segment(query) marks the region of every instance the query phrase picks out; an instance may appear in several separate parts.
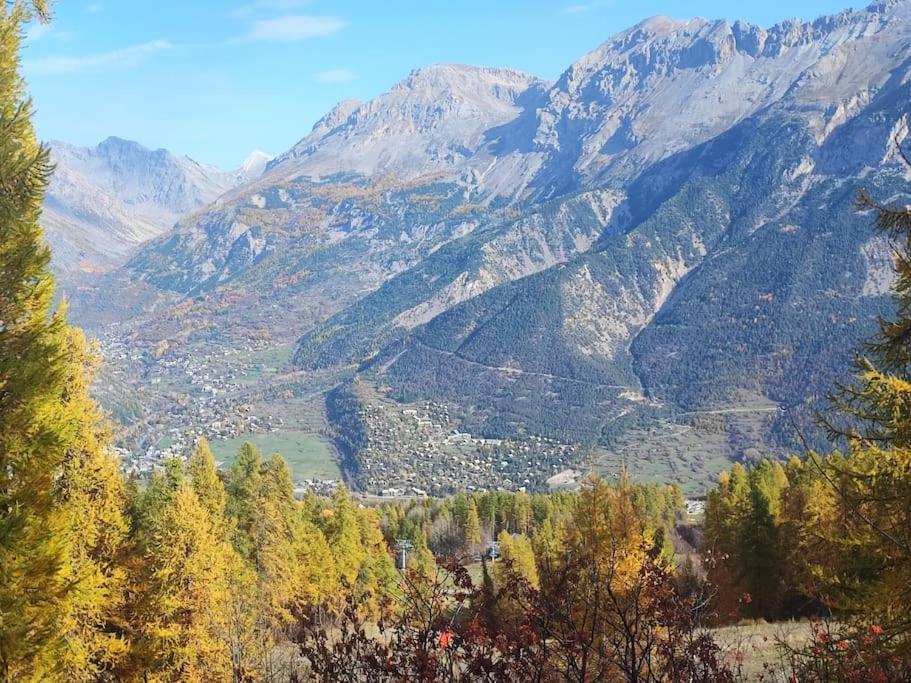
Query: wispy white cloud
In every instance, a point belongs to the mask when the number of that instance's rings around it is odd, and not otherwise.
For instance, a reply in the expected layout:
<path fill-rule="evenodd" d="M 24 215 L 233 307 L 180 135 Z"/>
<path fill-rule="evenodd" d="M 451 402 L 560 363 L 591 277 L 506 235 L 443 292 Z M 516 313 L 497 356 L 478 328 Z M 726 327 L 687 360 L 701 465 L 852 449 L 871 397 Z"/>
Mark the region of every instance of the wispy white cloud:
<path fill-rule="evenodd" d="M 97 14 L 103 12 L 105 8 L 103 4 L 99 3 L 91 3 L 85 7 L 85 12 L 91 14 Z"/>
<path fill-rule="evenodd" d="M 607 0 L 600 0 L 602 1 L 594 0 L 596 1 L 586 3 L 569 5 L 563 8 L 562 13 L 565 14 L 583 14 L 605 6 L 610 2 Z"/>
<path fill-rule="evenodd" d="M 44 23 L 32 23 L 26 31 L 26 39 L 30 42 L 34 42 L 50 35 L 52 31 L 50 24 Z"/>
<path fill-rule="evenodd" d="M 254 21 L 243 41 L 258 41 L 291 42 L 331 35 L 345 28 L 347 23 L 339 17 L 327 16 L 288 15 Z"/>
<path fill-rule="evenodd" d="M 310 0 L 255 0 L 235 8 L 231 11 L 231 15 L 238 17 L 247 17 L 259 14 L 270 14 L 288 12 L 298 9 L 306 5 L 310 4 Z"/>
<path fill-rule="evenodd" d="M 319 72 L 313 77 L 317 82 L 329 84 L 334 84 L 347 83 L 356 79 L 356 74 L 349 69 L 339 68 Z"/>
<path fill-rule="evenodd" d="M 173 48 L 172 44 L 164 40 L 156 40 L 123 48 L 109 52 L 86 55 L 72 56 L 50 56 L 34 60 L 26 64 L 27 71 L 32 74 L 43 75 L 60 75 L 77 73 L 107 71 L 128 69 L 137 66 L 149 57 L 155 54 Z"/>
<path fill-rule="evenodd" d="M 68 40 L 73 38 L 75 34 L 73 32 L 57 30 L 53 25 L 45 23 L 36 22 L 29 25 L 26 31 L 26 38 L 27 42 L 32 43 L 45 39 L 64 40 Z"/>

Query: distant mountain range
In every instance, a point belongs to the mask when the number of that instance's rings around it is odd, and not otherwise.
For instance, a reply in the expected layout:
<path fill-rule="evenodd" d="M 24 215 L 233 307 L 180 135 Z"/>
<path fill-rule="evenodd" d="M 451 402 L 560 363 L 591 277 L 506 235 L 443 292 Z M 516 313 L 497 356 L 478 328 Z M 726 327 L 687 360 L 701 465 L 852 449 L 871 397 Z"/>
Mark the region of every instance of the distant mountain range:
<path fill-rule="evenodd" d="M 571 66 L 553 83 L 508 70 L 442 65 L 419 69 L 375 101 L 341 103 L 293 148 L 268 163 L 262 176 L 233 188 L 225 177 L 168 157 L 159 221 L 111 231 L 124 249 L 161 233 L 134 255 L 119 276 L 178 295 L 222 302 L 223 325 L 300 337 L 292 361 L 301 370 L 350 367 L 399 398 L 441 400 L 461 407 L 470 428 L 491 437 L 527 433 L 612 447 L 627 433 L 655 421 L 682 423 L 700 416 L 727 431 L 726 456 L 738 457 L 750 448 L 786 448 L 788 420 L 774 405 L 792 409 L 805 421 L 834 376 L 844 374 L 853 345 L 872 331 L 875 314 L 887 310 L 891 276 L 888 246 L 852 208 L 859 187 L 893 201 L 905 196 L 908 180 L 894 149 L 907 135 L 911 82 L 911 1 L 895 0 L 805 23 L 792 20 L 767 29 L 739 22 L 653 18 L 615 36 Z M 728 416 L 749 412 L 762 405 L 750 430 Z M 171 231 L 160 226 L 189 211 Z M 276 311 L 266 319 L 256 300 Z"/>
<path fill-rule="evenodd" d="M 163 149 L 150 150 L 135 142 L 112 137 L 91 148 L 79 147 L 60 142 L 49 143 L 56 168 L 45 203 L 43 223 L 53 251 L 54 265 L 60 272 L 105 270 L 123 263 L 135 247 L 169 230 L 179 218 L 210 203 L 230 188 L 250 181 L 261 175 L 270 158 L 262 152 L 254 152 L 238 170 L 227 172 L 197 162 L 187 157 L 178 157 Z"/>

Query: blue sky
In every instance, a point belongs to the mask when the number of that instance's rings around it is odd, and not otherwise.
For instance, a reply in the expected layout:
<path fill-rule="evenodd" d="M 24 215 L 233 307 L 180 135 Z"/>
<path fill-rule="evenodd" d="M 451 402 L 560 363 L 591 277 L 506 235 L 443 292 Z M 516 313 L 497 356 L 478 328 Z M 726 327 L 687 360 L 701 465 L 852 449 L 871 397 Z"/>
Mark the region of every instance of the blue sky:
<path fill-rule="evenodd" d="M 852 0 L 765 0 L 759 3 L 718 0 L 434 0 L 57 0 L 54 20 L 50 26 L 30 27 L 23 65 L 37 109 L 37 130 L 42 137 L 89 145 L 113 134 L 138 141 L 150 147 L 163 147 L 227 169 L 236 166 L 255 147 L 277 155 L 308 133 L 313 123 L 340 100 L 352 97 L 368 99 L 381 93 L 418 66 L 443 62 L 512 67 L 546 78 L 556 78 L 568 65 L 618 31 L 657 13 L 675 17 L 740 18 L 767 26 L 789 17 L 812 18 L 844 9 Z"/>

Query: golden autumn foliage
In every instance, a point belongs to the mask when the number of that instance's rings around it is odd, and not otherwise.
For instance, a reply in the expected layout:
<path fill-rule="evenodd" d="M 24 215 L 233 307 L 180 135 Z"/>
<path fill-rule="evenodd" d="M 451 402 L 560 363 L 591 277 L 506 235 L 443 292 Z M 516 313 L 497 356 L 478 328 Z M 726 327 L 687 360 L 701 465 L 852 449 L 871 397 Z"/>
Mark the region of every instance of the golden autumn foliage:
<path fill-rule="evenodd" d="M 126 531 L 123 486 L 115 459 L 108 453 L 107 434 L 98 411 L 87 392 L 95 355 L 80 333 L 67 326 L 64 304 L 53 310 L 54 282 L 48 270 L 49 256 L 38 221 L 50 169 L 47 150 L 38 144 L 31 126 L 31 106 L 19 75 L 19 48 L 23 23 L 35 12 L 46 17 L 45 2 L 3 4 L 0 8 L 0 201 L 0 680 L 91 680 L 114 667 L 128 649 L 117 618 L 124 592 L 124 574 L 118 563 Z"/>
<path fill-rule="evenodd" d="M 479 544 L 482 539 L 481 527 L 480 520 L 475 502 L 471 500 L 468 505 L 465 522 L 464 535 L 464 540 L 466 544 L 471 545 Z"/>
<path fill-rule="evenodd" d="M 305 515 L 302 507 L 294 498 L 289 468 L 281 456 L 275 456 L 264 465 L 252 529 L 256 565 L 260 577 L 262 604 L 267 609 L 270 621 L 280 626 L 292 625 L 307 609 L 329 600 L 337 583 L 335 564 L 329 545 L 312 520 Z"/>
<path fill-rule="evenodd" d="M 502 561 L 500 566 L 507 565 L 510 571 L 515 571 L 526 580 L 534 588 L 538 588 L 540 584 L 533 549 L 528 538 L 520 534 L 513 536 L 504 530 L 498 535 L 499 550 Z"/>
<path fill-rule="evenodd" d="M 67 646 L 63 662 L 66 678 L 72 681 L 95 681 L 102 673 L 115 670 L 128 654 L 129 643 L 124 633 L 123 612 L 130 580 L 124 565 L 129 527 L 126 512 L 126 492 L 118 458 L 109 451 L 108 434 L 96 405 L 88 399 L 88 382 L 94 368 L 95 354 L 87 347 L 82 332 L 73 331 L 70 336 L 74 362 L 71 368 L 67 406 L 73 424 L 78 426 L 77 443 L 67 452 L 57 484 L 56 495 L 67 516 L 70 538 L 70 581 L 74 588 L 66 618 Z"/>
<path fill-rule="evenodd" d="M 616 488 L 599 479 L 591 479 L 581 492 L 578 502 L 573 512 L 563 550 L 565 554 L 578 558 L 584 558 L 585 563 L 593 568 L 592 581 L 602 582 L 612 589 L 620 591 L 628 589 L 645 561 L 647 551 L 652 547 L 652 530 L 648 525 L 648 521 L 635 510 L 630 483 L 623 478 Z"/>
<path fill-rule="evenodd" d="M 223 483 L 220 478 L 214 457 L 207 441 L 202 437 L 197 443 L 196 447 L 189 460 L 187 469 L 191 485 L 200 503 L 206 510 L 217 525 L 224 526 L 226 519 L 226 503 L 227 499 Z"/>
<path fill-rule="evenodd" d="M 147 551 L 148 575 L 139 630 L 140 647 L 147 657 L 148 679 L 152 681 L 215 681 L 228 679 L 230 670 L 229 651 L 221 634 L 227 631 L 230 600 L 228 585 L 231 550 L 219 539 L 211 519 L 189 485 L 183 483 L 155 522 Z"/>

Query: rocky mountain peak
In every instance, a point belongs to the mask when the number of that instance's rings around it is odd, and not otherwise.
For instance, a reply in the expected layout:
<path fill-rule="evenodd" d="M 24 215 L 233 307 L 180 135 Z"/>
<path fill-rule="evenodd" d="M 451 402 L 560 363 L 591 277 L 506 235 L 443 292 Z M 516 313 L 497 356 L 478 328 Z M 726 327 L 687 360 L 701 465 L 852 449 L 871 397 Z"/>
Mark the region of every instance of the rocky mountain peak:
<path fill-rule="evenodd" d="M 543 188 L 545 194 L 570 189 L 598 177 L 616 178 L 646 161 L 652 161 L 710 139 L 745 118 L 772 106 L 793 107 L 795 111 L 819 110 L 812 120 L 822 136 L 832 129 L 828 109 L 832 102 L 861 102 L 884 83 L 887 63 L 898 67 L 908 46 L 905 38 L 911 24 L 911 1 L 895 0 L 860 10 L 850 10 L 812 21 L 788 20 L 767 29 L 740 21 L 677 20 L 664 17 L 653 17 L 616 35 L 569 67 L 547 95 L 527 144 L 546 160 L 541 163 L 559 170 L 550 179 L 543 170 L 533 184 Z M 902 46 L 898 52 L 888 46 Z"/>
<path fill-rule="evenodd" d="M 133 140 L 127 140 L 115 135 L 111 135 L 100 142 L 95 146 L 95 150 L 98 154 L 105 155 L 139 155 L 152 154 L 167 155 L 169 151 L 162 149 L 152 150 L 144 146 Z"/>
<path fill-rule="evenodd" d="M 84 147 L 58 142 L 50 142 L 52 158 L 56 166 L 46 197 L 42 222 L 54 252 L 54 266 L 60 271 L 106 268 L 122 262 L 133 247 L 166 231 L 183 215 L 211 202 L 233 186 L 250 179 L 249 174 L 264 167 L 266 161 L 256 154 L 245 162 L 245 172 L 224 172 L 184 156 L 177 156 L 164 149 L 151 150 L 136 142 L 113 136 L 92 147 Z"/>
<path fill-rule="evenodd" d="M 413 70 L 407 77 L 395 85 L 390 92 L 406 93 L 420 97 L 435 98 L 439 96 L 457 98 L 488 97 L 492 94 L 496 97 L 512 100 L 517 93 L 525 90 L 540 79 L 508 68 L 490 68 L 453 64 L 436 64 Z"/>
<path fill-rule="evenodd" d="M 364 103 L 357 99 L 347 99 L 340 102 L 335 106 L 315 124 L 308 138 L 319 138 L 329 133 L 342 124 Z"/>
<path fill-rule="evenodd" d="M 866 8 L 867 12 L 884 14 L 889 12 L 894 9 L 903 7 L 907 9 L 911 8 L 911 0 L 880 0 L 882 1 L 872 3 Z"/>
<path fill-rule="evenodd" d="M 539 79 L 513 70 L 441 64 L 415 70 L 385 93 L 366 103 L 350 100 L 341 103 L 315 125 L 311 133 L 293 148 L 270 164 L 269 173 L 319 178 L 341 173 L 351 173 L 368 176 L 377 173 L 391 173 L 406 178 L 458 167 L 486 144 L 485 133 L 492 128 L 513 121 L 523 110 L 519 100 L 523 94 L 542 83 Z"/>

